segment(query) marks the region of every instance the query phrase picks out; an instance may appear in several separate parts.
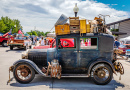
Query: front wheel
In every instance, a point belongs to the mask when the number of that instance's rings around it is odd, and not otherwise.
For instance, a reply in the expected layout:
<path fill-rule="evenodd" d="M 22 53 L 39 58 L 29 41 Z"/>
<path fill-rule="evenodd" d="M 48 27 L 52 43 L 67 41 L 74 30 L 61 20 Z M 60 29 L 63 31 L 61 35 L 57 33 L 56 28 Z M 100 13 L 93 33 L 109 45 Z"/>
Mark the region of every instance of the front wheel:
<path fill-rule="evenodd" d="M 27 46 L 24 46 L 24 50 L 27 50 Z"/>
<path fill-rule="evenodd" d="M 35 75 L 35 71 L 34 70 L 30 65 L 26 64 L 17 64 L 19 65 L 15 66 L 13 73 L 14 76 L 17 82 L 24 84 L 26 84 L 30 82 L 34 79 Z"/>
<path fill-rule="evenodd" d="M 91 75 L 92 79 L 95 83 L 99 85 L 103 85 L 107 84 L 111 81 L 113 77 L 113 73 L 111 67 L 106 64 L 105 64 L 101 63 L 103 64 L 98 64 L 93 67 L 91 71 Z"/>
<path fill-rule="evenodd" d="M 3 41 L 2 44 L 3 47 L 7 47 L 7 41 Z"/>
<path fill-rule="evenodd" d="M 29 49 L 33 48 L 31 47 L 33 46 L 29 46 Z"/>

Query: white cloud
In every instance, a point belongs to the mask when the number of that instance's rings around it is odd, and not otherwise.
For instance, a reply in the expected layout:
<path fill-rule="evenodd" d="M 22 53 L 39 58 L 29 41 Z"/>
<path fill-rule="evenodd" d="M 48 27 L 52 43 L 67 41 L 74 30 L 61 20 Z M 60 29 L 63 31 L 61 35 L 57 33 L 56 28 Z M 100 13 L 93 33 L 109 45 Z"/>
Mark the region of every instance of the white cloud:
<path fill-rule="evenodd" d="M 129 17 L 129 13 L 128 13 L 124 11 L 119 11 L 114 9 L 110 7 L 106 4 L 96 2 L 91 0 L 92 1 L 86 0 L 87 1 L 75 0 L 1 0 L 0 7 L 0 17 L 3 16 L 8 16 L 12 19 L 19 19 L 23 27 L 23 31 L 26 32 L 31 30 L 31 29 L 33 30 L 36 25 L 36 29 L 40 30 L 45 32 L 50 30 L 53 26 L 57 20 L 60 16 L 62 14 L 64 14 L 69 17 L 73 17 L 74 15 L 73 9 L 75 5 L 75 3 L 77 3 L 79 8 L 78 16 L 81 17 L 92 20 L 95 17 L 100 14 L 108 15 L 112 16 L 110 18 L 108 17 L 106 18 L 106 22 L 108 23 L 116 21 L 127 18 Z M 116 5 L 118 4 L 114 4 L 112 5 Z"/>

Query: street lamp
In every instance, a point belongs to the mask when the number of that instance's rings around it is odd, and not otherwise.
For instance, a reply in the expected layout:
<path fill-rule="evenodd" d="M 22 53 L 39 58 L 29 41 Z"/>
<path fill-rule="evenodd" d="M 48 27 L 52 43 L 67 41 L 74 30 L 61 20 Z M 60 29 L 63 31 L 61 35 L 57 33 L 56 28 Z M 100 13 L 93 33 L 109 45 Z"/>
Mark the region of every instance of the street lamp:
<path fill-rule="evenodd" d="M 79 8 L 78 9 L 77 4 L 76 2 L 74 9 L 73 7 L 74 14 L 75 12 L 75 17 L 77 17 L 77 12 L 78 14 Z"/>

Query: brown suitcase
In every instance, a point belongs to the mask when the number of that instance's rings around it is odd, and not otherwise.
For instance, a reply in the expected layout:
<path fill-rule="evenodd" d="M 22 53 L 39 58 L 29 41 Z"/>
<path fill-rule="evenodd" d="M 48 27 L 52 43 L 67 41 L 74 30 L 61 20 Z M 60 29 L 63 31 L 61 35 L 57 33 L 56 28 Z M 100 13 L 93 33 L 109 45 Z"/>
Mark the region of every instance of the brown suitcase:
<path fill-rule="evenodd" d="M 56 35 L 59 35 L 70 34 L 70 29 L 68 24 L 64 24 L 66 25 L 56 25 L 55 27 L 55 31 Z"/>

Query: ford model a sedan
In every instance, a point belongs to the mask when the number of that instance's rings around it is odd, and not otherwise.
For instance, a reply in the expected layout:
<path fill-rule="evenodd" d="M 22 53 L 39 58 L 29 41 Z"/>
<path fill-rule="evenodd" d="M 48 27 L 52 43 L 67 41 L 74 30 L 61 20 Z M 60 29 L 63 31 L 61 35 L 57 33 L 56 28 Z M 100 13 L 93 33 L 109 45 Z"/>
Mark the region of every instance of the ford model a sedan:
<path fill-rule="evenodd" d="M 87 33 L 89 34 L 82 34 L 82 36 L 79 35 L 81 34 L 58 35 L 56 38 L 56 48 L 42 49 L 34 49 L 28 50 L 24 53 L 22 55 L 22 59 L 17 61 L 10 67 L 10 71 L 13 71 L 14 78 L 20 83 L 28 83 L 32 81 L 34 78 L 36 73 L 37 74 L 41 74 L 41 75 L 46 77 L 47 76 L 54 77 L 59 79 L 64 76 L 84 76 L 91 77 L 93 81 L 97 84 L 101 84 L 101 85 L 109 83 L 112 79 L 113 77 L 113 73 L 115 73 L 115 68 L 113 63 L 115 62 L 113 59 L 113 43 L 114 41 L 113 36 L 106 34 L 100 33 L 102 34 Z M 61 39 L 68 39 L 72 40 L 74 44 L 73 46 L 63 47 L 61 44 Z"/>

